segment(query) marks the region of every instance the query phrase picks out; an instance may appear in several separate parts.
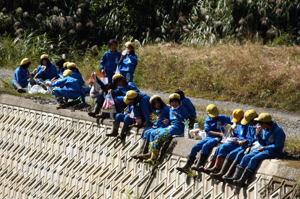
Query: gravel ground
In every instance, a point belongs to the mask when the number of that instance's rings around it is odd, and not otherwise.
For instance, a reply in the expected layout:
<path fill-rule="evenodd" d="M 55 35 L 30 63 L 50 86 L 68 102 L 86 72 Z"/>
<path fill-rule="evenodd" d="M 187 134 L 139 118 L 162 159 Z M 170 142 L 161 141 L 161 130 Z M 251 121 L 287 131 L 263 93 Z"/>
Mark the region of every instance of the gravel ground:
<path fill-rule="evenodd" d="M 237 108 L 241 108 L 245 111 L 251 109 L 255 109 L 258 113 L 266 112 L 270 113 L 275 121 L 281 126 L 289 137 L 291 136 L 294 138 L 300 139 L 300 133 L 299 135 L 300 127 L 300 114 L 296 113 L 284 112 L 273 109 L 267 108 L 262 108 L 256 107 L 249 105 L 232 102 L 224 101 L 213 101 L 204 99 L 189 97 L 192 102 L 195 106 L 197 110 L 197 117 L 201 119 L 205 119 L 206 115 L 205 108 L 208 105 L 212 103 L 216 105 L 220 109 L 220 113 L 223 114 L 230 115 L 233 110 Z M 168 101 L 169 93 L 155 91 L 143 89 L 140 89 L 142 93 L 147 94 L 151 96 L 156 94 L 161 96 L 164 100 Z M 0 69 L 0 79 L 6 79 L 11 80 L 13 79 L 14 71 L 5 69 Z M 34 97 L 30 98 L 37 103 L 44 104 L 56 104 L 56 100 L 51 98 L 47 99 L 42 99 Z M 77 105 L 70 108 L 71 109 L 79 110 L 84 111 L 89 111 L 93 108 L 85 104 L 81 105 Z M 90 103 L 92 100 L 88 95 L 85 102 Z"/>

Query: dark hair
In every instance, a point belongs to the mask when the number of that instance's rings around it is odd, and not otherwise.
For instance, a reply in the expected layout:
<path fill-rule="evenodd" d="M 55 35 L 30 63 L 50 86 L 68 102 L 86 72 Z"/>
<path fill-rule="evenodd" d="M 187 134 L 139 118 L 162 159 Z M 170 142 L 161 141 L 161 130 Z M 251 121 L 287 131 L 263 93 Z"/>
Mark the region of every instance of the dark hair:
<path fill-rule="evenodd" d="M 183 100 L 185 96 L 184 92 L 181 90 L 178 89 L 173 92 L 179 94 L 181 99 L 179 100 Z"/>
<path fill-rule="evenodd" d="M 133 50 L 128 54 L 135 55 L 135 51 Z"/>
<path fill-rule="evenodd" d="M 40 65 L 43 65 L 43 60 L 47 60 L 47 62 L 46 66 L 50 66 L 51 64 L 50 60 L 46 58 L 42 58 L 44 59 L 41 59 Z"/>
<path fill-rule="evenodd" d="M 179 102 L 180 105 L 180 100 L 177 98 L 172 98 L 174 99 L 170 99 L 169 102 L 170 104 L 172 101 L 176 101 Z"/>
<path fill-rule="evenodd" d="M 113 39 L 111 39 L 110 41 L 109 39 L 108 46 L 108 47 L 112 47 L 111 46 L 114 42 L 117 46 L 118 44 L 117 40 Z"/>
<path fill-rule="evenodd" d="M 163 109 L 164 105 L 165 106 L 167 105 L 161 100 L 163 99 L 156 97 L 158 98 L 155 98 L 153 99 L 151 104 L 152 108 L 152 110 L 156 111 L 154 110 L 156 110 L 155 105 L 154 101 L 155 102 L 156 100 L 160 105 L 160 110 Z"/>
<path fill-rule="evenodd" d="M 20 65 L 20 67 L 24 70 L 28 68 L 30 67 L 28 66 L 32 63 L 30 62 L 27 63 L 23 65 Z"/>
<path fill-rule="evenodd" d="M 66 61 L 64 59 L 60 58 L 56 61 L 56 65 L 60 67 L 61 68 L 63 68 L 63 65 Z"/>
<path fill-rule="evenodd" d="M 116 85 L 118 84 L 116 83 L 123 80 L 124 82 L 124 77 L 120 77 L 122 78 L 117 78 L 113 80 L 113 84 Z M 128 83 L 125 81 L 124 84 L 125 85 Z"/>
<path fill-rule="evenodd" d="M 270 126 L 273 125 L 273 121 L 269 122 L 263 122 L 259 121 L 259 124 L 265 124 Z"/>
<path fill-rule="evenodd" d="M 71 68 L 67 68 L 73 71 L 71 72 L 75 71 L 74 72 L 80 73 L 78 69 L 79 68 L 73 67 L 69 67 Z"/>

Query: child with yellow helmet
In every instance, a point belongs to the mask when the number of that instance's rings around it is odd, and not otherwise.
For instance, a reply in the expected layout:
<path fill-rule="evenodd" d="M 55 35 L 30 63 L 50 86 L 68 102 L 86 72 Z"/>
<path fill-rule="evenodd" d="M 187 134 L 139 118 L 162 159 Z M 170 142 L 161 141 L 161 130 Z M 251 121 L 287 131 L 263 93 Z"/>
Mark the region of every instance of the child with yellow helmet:
<path fill-rule="evenodd" d="M 131 42 L 126 42 L 125 45 L 125 49 L 126 50 L 122 51 L 122 55 L 119 62 L 118 61 L 119 69 L 120 73 L 125 77 L 128 82 L 132 82 L 133 80 L 133 76 L 138 62 L 138 58 L 136 54 L 135 53 L 135 45 Z"/>
<path fill-rule="evenodd" d="M 180 99 L 180 95 L 176 93 L 174 93 L 169 96 L 170 109 L 169 114 L 169 119 L 165 118 L 162 122 L 169 126 L 167 127 L 158 129 L 158 132 L 156 133 L 154 138 L 149 138 L 153 140 L 152 145 L 151 151 L 151 155 L 150 157 L 146 157 L 144 158 L 150 158 L 142 162 L 147 163 L 151 164 L 154 163 L 157 159 L 158 158 L 159 150 L 162 144 L 166 139 L 170 139 L 174 136 L 179 136 L 183 134 L 184 130 L 184 126 L 183 122 L 189 118 L 188 113 L 185 107 L 181 106 Z"/>
<path fill-rule="evenodd" d="M 36 74 L 35 78 L 37 82 L 42 81 L 50 81 L 55 77 L 57 76 L 57 69 L 54 64 L 50 62 L 50 60 L 49 55 L 45 54 L 42 54 L 40 58 L 40 64 L 37 69 L 36 68 L 33 72 L 33 74 Z"/>
<path fill-rule="evenodd" d="M 154 137 L 155 137 L 156 131 L 160 128 L 164 128 L 168 125 L 162 122 L 166 119 L 169 120 L 169 108 L 162 100 L 160 96 L 156 95 L 155 95 L 150 98 L 150 102 L 152 107 L 152 110 L 156 112 L 157 118 L 156 122 L 153 124 L 152 128 L 148 128 L 143 131 L 142 136 L 142 143 L 139 150 L 137 154 L 130 156 L 135 159 L 142 158 L 149 156 L 149 154 L 147 153 L 149 142 L 151 143 L 152 142 Z"/>
<path fill-rule="evenodd" d="M 28 69 L 31 63 L 28 58 L 24 58 L 21 62 L 19 66 L 15 71 L 14 75 L 14 79 L 12 82 L 13 85 L 17 91 L 21 93 L 25 93 L 27 88 L 28 82 L 27 80 L 32 77 Z"/>

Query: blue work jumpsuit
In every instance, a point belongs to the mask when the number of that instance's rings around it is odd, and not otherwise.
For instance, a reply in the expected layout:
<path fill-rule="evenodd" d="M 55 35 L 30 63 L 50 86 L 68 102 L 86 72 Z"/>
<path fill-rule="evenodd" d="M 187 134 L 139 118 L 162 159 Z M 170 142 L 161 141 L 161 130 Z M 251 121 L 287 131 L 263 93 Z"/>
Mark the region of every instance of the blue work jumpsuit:
<path fill-rule="evenodd" d="M 120 52 L 116 51 L 115 53 L 112 53 L 109 49 L 103 56 L 101 59 L 100 64 L 101 70 L 103 70 L 105 71 L 105 75 L 108 79 L 108 83 L 112 84 L 112 78 L 115 73 L 117 66 L 121 56 Z"/>
<path fill-rule="evenodd" d="M 149 140 L 151 142 L 154 140 L 150 140 L 150 137 L 151 133 L 153 136 L 151 136 L 153 138 L 155 137 L 157 129 L 159 132 L 159 128 L 164 128 L 168 126 L 168 125 L 163 123 L 164 118 L 169 120 L 169 115 L 170 111 L 169 107 L 165 105 L 162 109 L 163 110 L 157 110 L 155 111 L 157 116 L 157 121 L 154 123 L 152 128 L 146 129 L 143 131 L 142 138 L 144 140 Z"/>
<path fill-rule="evenodd" d="M 68 77 L 64 77 L 56 82 L 50 83 L 50 86 L 53 87 L 58 87 L 60 88 L 55 88 L 54 91 L 53 91 L 56 98 L 60 97 L 64 97 L 70 99 L 77 99 L 80 95 L 81 97 L 83 102 L 85 102 L 84 96 L 85 98 L 85 96 L 80 85 L 78 80 L 70 76 L 66 76 Z"/>
<path fill-rule="evenodd" d="M 37 69 L 37 74 L 39 74 L 41 76 L 42 80 L 46 81 L 50 81 L 55 77 L 57 76 L 57 70 L 56 66 L 52 63 L 51 62 L 50 66 L 46 66 L 45 72 L 42 71 L 41 64 Z"/>
<path fill-rule="evenodd" d="M 189 98 L 185 97 L 181 100 L 182 107 L 183 106 L 187 109 L 189 116 L 189 120 L 190 122 L 189 125 L 191 129 L 195 121 L 196 117 L 196 110 L 194 106 L 191 102 Z"/>
<path fill-rule="evenodd" d="M 184 126 L 183 121 L 188 119 L 188 113 L 185 107 L 184 106 L 180 106 L 175 109 L 172 107 L 170 108 L 169 117 L 170 117 L 169 126 L 165 128 L 161 128 L 157 129 L 159 130 L 156 134 L 153 140 L 152 146 L 156 149 L 159 149 L 162 143 L 161 142 L 159 138 L 162 136 L 167 135 L 169 139 L 176 135 L 182 135 L 184 131 Z M 178 115 L 176 116 L 175 116 L 171 113 L 174 112 Z M 157 141 L 157 143 L 154 143 L 154 141 Z"/>
<path fill-rule="evenodd" d="M 222 137 L 209 135 L 210 131 L 220 132 L 224 131 L 224 128 L 223 128 L 225 124 L 230 124 L 232 118 L 227 116 L 222 115 L 218 115 L 217 118 L 212 120 L 208 115 L 206 119 L 205 120 L 204 129 L 207 135 L 207 137 L 200 141 L 195 145 L 192 148 L 190 155 L 191 156 L 195 157 L 198 151 L 202 150 L 201 153 L 205 155 L 209 155 L 208 154 L 213 147 L 214 147 L 221 141 Z"/>
<path fill-rule="evenodd" d="M 130 112 L 126 111 L 126 113 L 125 114 L 119 113 L 116 115 L 115 120 L 120 122 L 124 122 L 125 125 L 132 125 L 133 123 L 133 118 L 127 115 L 130 114 L 133 109 L 134 117 L 142 117 L 142 121 L 144 122 L 145 120 L 147 123 L 147 127 L 151 127 L 152 123 L 151 125 L 150 113 L 152 113 L 152 108 L 150 102 L 149 103 L 150 98 L 149 96 L 145 94 L 139 93 L 138 99 L 138 103 L 134 106 L 130 107 L 128 105 L 128 111 L 130 108 Z"/>
<path fill-rule="evenodd" d="M 229 141 L 217 147 L 216 151 L 215 152 L 214 156 L 221 156 L 225 158 L 229 152 L 230 152 L 240 147 L 239 146 L 239 145 Z M 248 130 L 249 125 L 237 125 L 237 128 L 235 132 L 234 132 L 232 137 L 235 138 L 237 138 L 239 140 L 245 140 Z"/>
<path fill-rule="evenodd" d="M 23 70 L 20 65 L 15 71 L 14 76 L 14 81 L 13 79 L 12 83 L 17 82 L 24 88 L 26 88 L 28 84 L 27 79 L 28 79 L 28 75 L 30 74 L 28 70 L 29 69 Z"/>
<path fill-rule="evenodd" d="M 131 75 L 130 76 L 130 78 L 129 82 L 132 82 L 133 80 L 133 75 L 135 71 L 138 62 L 138 58 L 136 54 L 133 55 L 129 54 L 124 58 L 125 59 L 119 61 L 118 64 L 119 66 L 120 74 L 124 76 L 124 78 L 127 78 L 127 74 Z"/>
<path fill-rule="evenodd" d="M 282 154 L 283 149 L 286 136 L 284 132 L 281 127 L 276 124 L 274 121 L 271 129 L 264 129 L 264 133 L 260 133 L 257 137 L 258 138 L 258 142 L 264 147 L 263 151 L 260 151 L 256 150 L 244 156 L 240 163 L 241 166 L 246 167 L 247 167 L 253 171 L 262 160 L 267 159 L 275 158 Z"/>

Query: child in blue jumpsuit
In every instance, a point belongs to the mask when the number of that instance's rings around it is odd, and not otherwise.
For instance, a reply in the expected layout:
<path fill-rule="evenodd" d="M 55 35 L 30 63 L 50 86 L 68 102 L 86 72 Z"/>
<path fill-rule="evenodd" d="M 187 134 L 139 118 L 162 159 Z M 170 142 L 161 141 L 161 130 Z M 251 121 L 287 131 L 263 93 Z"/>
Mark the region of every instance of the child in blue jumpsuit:
<path fill-rule="evenodd" d="M 210 175 L 215 177 L 211 174 L 220 172 L 227 154 L 233 150 L 234 150 L 239 147 L 241 142 L 245 143 L 247 133 L 248 129 L 248 125 L 241 125 L 241 120 L 243 119 L 244 113 L 242 109 L 237 109 L 233 111 L 232 116 L 233 119 L 230 121 L 236 126 L 236 130 L 234 132 L 234 127 L 230 127 L 229 132 L 230 134 L 231 132 L 231 141 L 229 141 L 217 147 L 217 148 L 214 154 L 214 157 L 216 157 L 216 160 L 214 164 L 211 168 L 206 169 L 205 172 L 210 173 Z M 225 164 L 229 164 L 226 161 Z"/>
<path fill-rule="evenodd" d="M 151 128 L 148 128 L 143 131 L 142 136 L 142 143 L 138 153 L 134 155 L 131 156 L 131 157 L 136 159 L 141 158 L 149 158 L 151 154 L 150 154 L 146 152 L 147 150 L 145 150 L 145 153 L 143 153 L 144 148 L 146 147 L 146 149 L 147 149 L 149 140 L 150 142 L 154 141 L 150 138 L 154 138 L 156 133 L 159 129 L 159 128 L 163 128 L 167 127 L 167 124 L 163 123 L 163 120 L 168 119 L 169 121 L 169 114 L 170 110 L 168 106 L 163 102 L 160 96 L 156 95 L 155 95 L 150 98 L 150 102 L 152 107 L 152 110 L 154 110 L 157 116 L 157 120 L 156 121 Z M 153 135 L 154 133 L 154 137 L 149 135 Z"/>
<path fill-rule="evenodd" d="M 56 81 L 61 78 L 63 77 L 63 73 L 65 69 L 64 67 L 64 63 L 66 63 L 66 61 L 64 59 L 60 58 L 56 61 L 57 73 L 56 77 L 55 77 L 50 81 L 52 82 Z"/>
<path fill-rule="evenodd" d="M 243 158 L 245 153 L 248 153 L 245 151 L 250 151 L 252 144 L 257 141 L 256 134 L 256 126 L 258 122 L 253 120 L 258 117 L 258 115 L 255 110 L 249 110 L 245 113 L 244 117 L 241 122 L 242 125 L 247 125 L 248 123 L 248 129 L 246 137 L 246 140 L 240 142 L 240 147 L 237 148 L 229 153 L 221 170 L 218 174 L 212 174 L 218 177 L 220 177 L 227 182 L 232 183 L 233 181 L 232 176 L 235 170 L 237 164 L 239 164 L 242 159 Z"/>
<path fill-rule="evenodd" d="M 201 153 L 198 161 L 196 165 L 197 166 L 192 167 L 192 169 L 199 171 L 204 171 L 204 170 L 203 166 L 209 153 L 211 149 L 217 145 L 221 140 L 223 136 L 223 131 L 225 123 L 226 124 L 231 123 L 231 117 L 226 116 L 222 115 L 219 115 L 219 111 L 217 107 L 213 104 L 211 104 L 206 107 L 206 111 L 208 115 L 206 119 L 205 120 L 204 129 L 207 135 L 207 137 L 200 141 L 195 145 L 193 146 L 187 161 L 185 165 L 182 167 L 177 167 L 177 170 L 187 173 L 188 173 L 195 160 L 197 153 L 197 152 L 201 151 Z M 215 157 L 211 160 L 211 164 L 215 162 L 216 158 Z"/>
<path fill-rule="evenodd" d="M 147 127 L 151 127 L 152 125 L 150 118 L 150 113 L 152 113 L 152 108 L 150 102 L 150 98 L 149 96 L 145 94 L 139 93 L 133 90 L 131 90 L 126 93 L 126 95 L 123 100 L 126 105 L 127 103 L 128 107 L 126 107 L 132 111 L 133 111 L 134 117 L 141 117 L 143 122 L 146 121 L 147 123 Z M 125 123 L 124 124 L 121 131 L 120 136 L 121 139 L 124 139 L 129 128 L 130 127 L 128 126 L 133 124 L 133 118 L 130 117 L 130 112 L 127 111 L 125 114 L 119 113 L 116 115 L 115 119 L 111 133 L 105 135 L 107 136 L 111 136 L 116 137 L 118 134 L 118 130 L 120 123 L 121 122 Z"/>
<path fill-rule="evenodd" d="M 189 98 L 185 97 L 185 96 L 184 92 L 178 89 L 173 92 L 179 94 L 181 98 L 181 102 L 182 106 L 183 106 L 187 109 L 189 116 L 189 128 L 193 128 L 193 124 L 195 123 L 196 115 L 196 110 L 194 106 L 191 102 Z"/>
<path fill-rule="evenodd" d="M 37 82 L 46 81 L 50 81 L 55 77 L 57 76 L 57 69 L 54 64 L 50 62 L 49 57 L 48 55 L 44 54 L 40 57 L 41 61 L 39 67 L 32 73 L 37 75 L 35 77 L 35 78 Z M 46 66 L 45 70 L 44 68 L 44 71 L 42 66 Z"/>
<path fill-rule="evenodd" d="M 124 44 L 126 48 L 124 52 L 123 50 L 119 63 L 118 61 L 119 69 L 120 73 L 126 78 L 126 81 L 131 82 L 133 82 L 133 75 L 135 71 L 138 62 L 138 58 L 136 54 L 135 53 L 135 47 L 133 43 L 132 42 L 128 42 Z"/>
<path fill-rule="evenodd" d="M 83 92 L 81 88 L 78 80 L 72 77 L 72 71 L 70 70 L 65 70 L 63 74 L 63 78 L 55 82 L 49 83 L 48 81 L 46 84 L 52 87 L 60 87 L 54 89 L 54 94 L 57 99 L 58 102 L 61 107 L 65 105 L 64 101 L 64 97 L 68 99 L 77 99 L 80 95 L 81 97 L 83 102 L 85 101 L 84 97 L 85 97 Z"/>
<path fill-rule="evenodd" d="M 233 183 L 237 186 L 241 187 L 245 185 L 245 181 L 251 176 L 258 165 L 262 160 L 275 158 L 281 155 L 282 153 L 286 136 L 282 128 L 272 121 L 271 115 L 267 113 L 261 113 L 258 117 L 253 120 L 257 121 L 261 126 L 256 129 L 256 133 L 258 141 L 261 146 L 256 150 L 244 156 L 239 165 L 237 165 L 233 178 Z M 262 128 L 265 131 L 261 131 Z"/>
<path fill-rule="evenodd" d="M 169 116 L 170 120 L 166 119 L 162 121 L 169 126 L 165 128 L 159 128 L 158 131 L 155 136 L 152 143 L 151 153 L 151 157 L 148 159 L 143 161 L 144 163 L 148 163 L 150 164 L 154 163 L 157 159 L 159 154 L 159 150 L 161 146 L 166 140 L 170 139 L 174 136 L 178 135 L 182 135 L 184 131 L 184 126 L 183 121 L 188 119 L 188 113 L 184 106 L 181 106 L 180 99 L 180 95 L 176 93 L 174 93 L 169 96 L 170 108 Z"/>
<path fill-rule="evenodd" d="M 102 74 L 103 73 L 105 73 L 105 75 L 108 79 L 108 83 L 111 84 L 112 82 L 112 78 L 115 73 L 117 66 L 118 63 L 121 57 L 121 53 L 117 51 L 118 44 L 116 40 L 112 39 L 108 41 L 108 44 L 109 50 L 105 52 L 100 62 L 100 66 Z"/>
<path fill-rule="evenodd" d="M 25 93 L 28 85 L 28 83 L 27 79 L 32 77 L 28 69 L 31 63 L 28 58 L 24 58 L 21 62 L 19 67 L 15 70 L 14 76 L 14 80 L 12 82 L 13 85 L 17 91 L 21 93 Z"/>
<path fill-rule="evenodd" d="M 82 74 L 81 74 L 76 66 L 76 64 L 72 62 L 68 62 L 66 65 L 67 69 L 71 70 L 72 72 L 72 77 L 78 80 L 79 82 L 80 87 L 84 86 L 84 82 L 85 83 L 83 79 Z"/>

